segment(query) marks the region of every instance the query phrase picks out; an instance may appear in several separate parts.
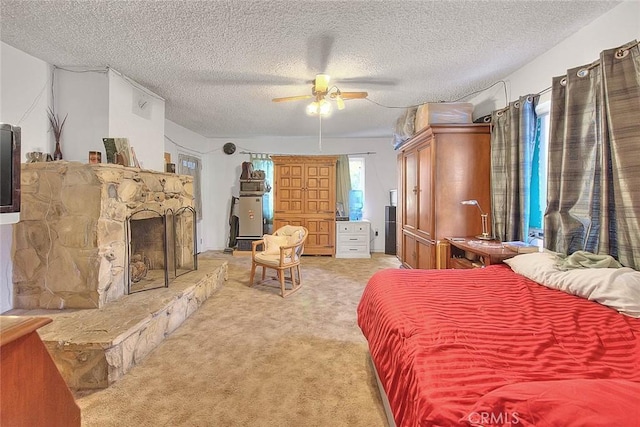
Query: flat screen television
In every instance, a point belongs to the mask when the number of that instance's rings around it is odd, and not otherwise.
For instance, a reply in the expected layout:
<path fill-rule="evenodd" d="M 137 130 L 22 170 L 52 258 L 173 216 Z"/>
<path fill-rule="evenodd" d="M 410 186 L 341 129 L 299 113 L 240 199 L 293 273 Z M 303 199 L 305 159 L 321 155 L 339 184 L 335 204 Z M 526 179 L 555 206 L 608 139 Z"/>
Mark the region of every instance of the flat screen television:
<path fill-rule="evenodd" d="M 19 127 L 4 123 L 0 123 L 0 214 L 20 212 L 20 185 L 21 167 L 20 163 L 21 149 L 21 128 Z"/>

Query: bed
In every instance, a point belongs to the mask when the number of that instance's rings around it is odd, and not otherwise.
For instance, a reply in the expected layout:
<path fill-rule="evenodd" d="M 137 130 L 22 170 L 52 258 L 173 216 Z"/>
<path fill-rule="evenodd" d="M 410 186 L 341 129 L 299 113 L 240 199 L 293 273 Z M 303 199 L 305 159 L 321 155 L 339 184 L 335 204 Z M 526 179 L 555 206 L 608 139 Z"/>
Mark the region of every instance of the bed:
<path fill-rule="evenodd" d="M 370 356 L 396 426 L 605 426 L 640 425 L 640 318 L 640 272 L 625 268 L 559 270 L 553 266 L 552 254 L 517 255 L 510 265 L 497 265 L 471 270 L 419 270 L 391 269 L 379 271 L 370 278 L 358 306 L 358 323 L 368 343 Z"/>

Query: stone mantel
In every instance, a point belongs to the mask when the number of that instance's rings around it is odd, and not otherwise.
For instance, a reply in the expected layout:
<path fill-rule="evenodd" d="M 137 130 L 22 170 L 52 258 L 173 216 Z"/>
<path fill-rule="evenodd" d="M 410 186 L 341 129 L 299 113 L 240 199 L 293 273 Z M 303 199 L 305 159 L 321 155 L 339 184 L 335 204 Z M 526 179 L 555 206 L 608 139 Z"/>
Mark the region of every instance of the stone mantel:
<path fill-rule="evenodd" d="M 144 208 L 163 213 L 168 209 L 175 211 L 183 207 L 193 207 L 193 179 L 189 176 L 158 172 L 109 164 L 86 164 L 78 162 L 57 161 L 22 164 L 21 187 L 22 197 L 20 222 L 13 226 L 13 244 L 12 248 L 14 295 L 14 308 L 32 309 L 37 308 L 98 308 L 125 295 L 126 220 L 133 212 Z"/>

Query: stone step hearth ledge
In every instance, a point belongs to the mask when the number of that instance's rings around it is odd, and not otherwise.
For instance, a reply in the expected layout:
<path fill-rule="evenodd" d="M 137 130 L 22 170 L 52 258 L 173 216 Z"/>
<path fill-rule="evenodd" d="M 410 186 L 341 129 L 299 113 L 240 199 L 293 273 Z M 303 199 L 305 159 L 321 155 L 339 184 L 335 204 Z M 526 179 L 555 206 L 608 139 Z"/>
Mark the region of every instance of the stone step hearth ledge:
<path fill-rule="evenodd" d="M 51 318 L 53 322 L 37 331 L 69 387 L 74 390 L 106 388 L 119 379 L 145 357 L 169 335 L 181 325 L 184 320 L 197 310 L 204 301 L 222 287 L 228 276 L 228 262 L 221 259 L 199 259 L 199 269 L 178 277 L 167 287 L 126 295 L 98 309 L 33 310 L 15 309 L 2 314 L 8 315 L 43 316 Z"/>

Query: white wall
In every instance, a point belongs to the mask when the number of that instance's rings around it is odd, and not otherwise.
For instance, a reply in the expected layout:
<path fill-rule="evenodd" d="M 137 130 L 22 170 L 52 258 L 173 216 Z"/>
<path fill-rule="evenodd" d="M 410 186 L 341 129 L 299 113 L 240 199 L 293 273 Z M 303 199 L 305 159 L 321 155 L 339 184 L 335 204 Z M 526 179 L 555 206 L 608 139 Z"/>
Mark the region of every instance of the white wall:
<path fill-rule="evenodd" d="M 109 137 L 125 137 L 129 139 L 129 143 L 134 149 L 142 168 L 157 171 L 164 171 L 164 147 L 165 105 L 164 100 L 148 91 L 138 89 L 136 84 L 126 79 L 116 72 L 110 69 L 108 75 L 109 84 L 108 119 Z M 146 102 L 142 115 L 133 112 L 139 98 L 143 98 Z"/>
<path fill-rule="evenodd" d="M 311 138 L 267 138 L 234 140 L 213 138 L 209 140 L 211 153 L 207 155 L 206 160 L 210 167 L 204 178 L 208 184 L 203 187 L 203 204 L 206 211 L 211 212 L 209 221 L 203 225 L 203 235 L 214 237 L 205 239 L 204 249 L 224 249 L 228 242 L 229 229 L 228 220 L 232 195 L 237 197 L 239 193 L 238 185 L 242 162 L 249 160 L 249 155 L 239 153 L 243 151 L 274 154 L 334 155 L 372 152 L 376 154 L 362 155 L 365 159 L 365 205 L 362 217 L 371 221 L 372 230 L 379 230 L 379 235 L 372 240 L 372 251 L 384 252 L 384 206 L 389 205 L 389 190 L 396 188 L 396 155 L 389 138 L 369 139 L 335 139 L 323 138 L 321 151 L 319 151 L 319 142 L 317 137 Z M 225 155 L 220 148 L 227 142 L 233 142 L 238 148 L 233 155 Z"/>
<path fill-rule="evenodd" d="M 102 71 L 76 72 L 67 71 L 59 68 L 54 70 L 55 76 L 55 88 L 54 97 L 55 111 L 61 121 L 66 117 L 61 138 L 61 148 L 64 160 L 88 163 L 88 151 L 99 151 L 103 153 L 102 161 L 106 163 L 106 155 L 102 139 L 108 135 L 109 93 L 109 83 L 106 70 Z"/>
<path fill-rule="evenodd" d="M 42 151 L 51 153 L 53 149 L 52 140 L 49 133 L 49 124 L 46 113 L 51 97 L 51 66 L 47 63 L 14 48 L 4 43 L 0 43 L 0 122 L 7 123 L 21 127 L 21 158 L 24 163 L 26 153 L 32 151 Z M 12 235 L 12 225 L 0 225 L 0 313 L 7 311 L 13 307 L 13 294 L 11 253 Z"/>
<path fill-rule="evenodd" d="M 47 108 L 50 104 L 51 98 L 51 66 L 45 62 L 12 47 L 0 41 L 0 121 L 22 127 L 22 161 L 26 160 L 26 152 L 36 151 L 53 152 L 53 140 L 49 131 L 49 122 L 47 116 Z"/>
<path fill-rule="evenodd" d="M 566 74 L 567 69 L 590 63 L 598 59 L 601 51 L 617 47 L 636 39 L 640 39 L 640 1 L 627 1 L 614 8 L 537 58 L 519 70 L 503 79 L 507 84 L 509 102 L 523 95 L 540 92 L 551 86 L 553 77 Z M 474 119 L 488 114 L 492 111 L 506 106 L 502 85 L 498 85 L 493 89 L 489 90 L 470 100 L 475 106 Z M 541 96 L 540 102 L 550 100 L 550 91 Z M 539 30 L 544 32 L 544 27 Z"/>

